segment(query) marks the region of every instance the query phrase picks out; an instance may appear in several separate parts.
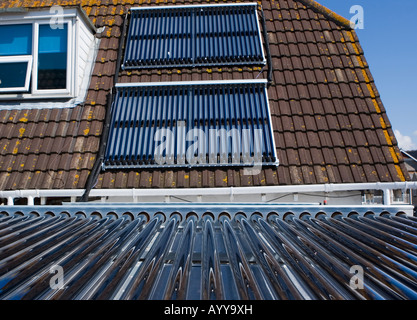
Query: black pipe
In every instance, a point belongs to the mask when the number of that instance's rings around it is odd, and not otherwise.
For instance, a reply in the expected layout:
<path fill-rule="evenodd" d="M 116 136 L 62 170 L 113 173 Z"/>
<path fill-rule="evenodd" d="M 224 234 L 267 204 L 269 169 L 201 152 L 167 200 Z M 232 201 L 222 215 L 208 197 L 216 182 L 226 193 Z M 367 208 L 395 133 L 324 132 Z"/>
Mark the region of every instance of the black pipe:
<path fill-rule="evenodd" d="M 76 201 L 80 202 L 87 202 L 91 190 L 95 185 L 99 176 L 104 158 L 105 153 L 107 145 L 107 139 L 110 128 L 111 112 L 112 103 L 113 97 L 112 88 L 107 96 L 107 102 L 106 115 L 102 135 L 100 142 L 100 146 L 97 159 L 96 160 L 91 171 L 86 183 L 85 190 L 84 194 Z M 121 66 L 121 60 L 128 18 L 128 13 L 124 17 L 122 30 L 121 37 L 119 42 L 118 55 L 116 64 L 116 68 L 114 76 L 114 87 L 118 82 L 118 78 Z"/>
<path fill-rule="evenodd" d="M 101 170 L 101 167 L 104 160 L 104 157 L 107 145 L 107 140 L 110 127 L 111 111 L 113 96 L 112 88 L 107 95 L 107 102 L 106 115 L 101 138 L 100 142 L 100 146 L 97 159 L 94 164 L 89 176 L 87 180 L 84 194 L 76 201 L 81 202 L 87 202 L 88 200 L 89 194 L 91 190 L 95 185 Z"/>
<path fill-rule="evenodd" d="M 271 57 L 269 43 L 268 35 L 266 26 L 266 22 L 263 10 L 261 6 L 259 6 L 260 8 L 262 25 L 264 41 L 265 41 L 265 45 L 267 62 L 268 70 L 267 81 L 267 85 L 268 87 L 272 84 L 273 70 Z"/>
<path fill-rule="evenodd" d="M 122 31 L 120 40 L 119 44 L 117 61 L 116 66 L 116 71 L 114 77 L 114 84 L 118 83 L 118 76 L 120 71 L 121 65 L 121 61 L 123 49 L 123 45 L 125 41 L 125 36 L 127 25 L 128 18 L 128 14 L 127 13 L 124 17 Z"/>

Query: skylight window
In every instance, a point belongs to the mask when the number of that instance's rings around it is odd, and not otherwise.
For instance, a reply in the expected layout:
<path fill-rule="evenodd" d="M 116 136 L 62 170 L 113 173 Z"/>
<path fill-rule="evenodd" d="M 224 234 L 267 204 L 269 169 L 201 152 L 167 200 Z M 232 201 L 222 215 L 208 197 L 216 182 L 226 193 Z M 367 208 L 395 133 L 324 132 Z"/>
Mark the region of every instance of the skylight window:
<path fill-rule="evenodd" d="M 251 167 L 277 164 L 276 153 L 272 133 L 272 128 L 266 90 L 266 81 L 262 80 L 242 81 L 198 82 L 121 84 L 117 84 L 115 96 L 111 112 L 111 123 L 104 165 L 105 169 L 118 168 L 220 166 L 234 166 Z"/>
<path fill-rule="evenodd" d="M 143 7 L 131 9 L 131 16 L 126 45 L 123 65 L 123 69 L 193 66 L 199 66 L 265 64 L 265 61 L 260 33 L 256 3 L 248 4 L 228 4 L 180 6 Z"/>

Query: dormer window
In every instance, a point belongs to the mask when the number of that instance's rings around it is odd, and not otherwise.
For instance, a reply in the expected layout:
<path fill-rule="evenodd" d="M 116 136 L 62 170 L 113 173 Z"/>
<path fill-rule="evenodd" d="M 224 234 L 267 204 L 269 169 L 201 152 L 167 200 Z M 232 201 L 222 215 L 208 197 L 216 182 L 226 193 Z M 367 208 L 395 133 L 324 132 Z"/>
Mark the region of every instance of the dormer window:
<path fill-rule="evenodd" d="M 48 24 L 40 24 L 38 21 L 30 24 L 20 24 L 0 25 L 0 56 L 0 92 L 21 92 L 42 93 L 42 90 L 54 90 L 55 94 L 59 89 L 61 93 L 70 93 L 68 85 L 72 78 L 67 79 L 69 63 L 68 54 L 68 23 L 63 24 L 61 29 L 58 28 L 54 29 Z"/>
<path fill-rule="evenodd" d="M 89 20 L 81 14 L 81 10 L 77 8 L 71 8 L 57 14 L 52 11 L 34 11 L 21 14 L 5 14 L 0 16 L 0 77 L 0 99 L 4 100 L 37 99 L 35 98 L 69 99 L 77 97 L 83 90 L 82 85 L 83 81 L 89 78 L 91 74 L 86 74 L 86 70 L 91 70 L 92 62 L 91 57 L 91 50 L 95 48 L 94 29 Z"/>

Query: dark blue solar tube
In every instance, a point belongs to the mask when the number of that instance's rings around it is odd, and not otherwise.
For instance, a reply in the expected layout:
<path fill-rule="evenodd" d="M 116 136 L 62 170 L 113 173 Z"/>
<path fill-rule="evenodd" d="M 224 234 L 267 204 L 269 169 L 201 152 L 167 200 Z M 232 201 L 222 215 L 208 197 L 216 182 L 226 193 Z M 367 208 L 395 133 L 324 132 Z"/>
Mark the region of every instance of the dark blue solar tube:
<path fill-rule="evenodd" d="M 155 89 L 147 89 L 143 91 L 143 104 L 140 109 L 141 109 L 143 122 L 141 120 L 141 130 L 139 139 L 139 143 L 137 147 L 139 151 L 135 156 L 140 162 L 144 161 L 144 156 L 146 152 L 148 146 L 149 140 L 153 138 L 150 136 L 148 136 L 152 131 L 152 127 L 154 126 L 153 121 L 153 116 L 156 111 L 156 102 Z"/>
<path fill-rule="evenodd" d="M 156 148 L 166 141 L 164 152 L 160 156 L 168 155 L 170 158 L 158 158 L 157 160 L 169 160 L 169 165 L 190 165 L 189 163 L 184 163 L 185 152 L 189 146 L 194 145 L 193 156 L 198 162 L 191 165 L 246 165 L 243 159 L 254 155 L 254 146 L 255 130 L 262 129 L 262 142 L 263 164 L 271 163 L 276 160 L 266 94 L 266 82 L 226 82 L 222 84 L 217 82 L 212 84 L 201 82 L 181 84 L 123 86 L 117 87 L 117 92 L 112 108 L 112 123 L 105 158 L 107 167 L 116 167 L 120 165 L 139 166 L 164 165 L 154 158 Z M 179 153 L 181 157 L 181 163 L 176 159 Z M 178 140 L 180 133 L 182 138 L 181 145 Z M 185 135 L 190 133 L 188 142 Z M 182 124 L 185 119 L 185 128 Z M 181 129 L 178 125 L 181 120 Z"/>
<path fill-rule="evenodd" d="M 131 18 L 127 37 L 123 67 L 128 68 L 171 67 L 179 67 L 192 65 L 205 66 L 244 64 L 265 64 L 262 50 L 256 6 L 244 4 L 237 6 L 226 5 L 221 5 L 202 7 L 194 7 L 190 6 L 174 8 L 155 8 L 151 9 L 139 8 L 131 9 Z"/>
<path fill-rule="evenodd" d="M 132 128 L 134 128 L 134 123 L 132 118 L 133 112 L 132 104 L 134 104 L 134 102 L 138 99 L 132 99 L 128 102 L 127 111 L 126 109 L 127 114 L 125 124 L 124 122 L 123 138 L 121 139 L 123 142 L 122 146 L 121 159 L 124 163 L 126 161 L 130 154 L 130 146 L 132 142 L 133 138 L 132 134 L 133 132 Z M 135 92 L 133 92 L 134 96 Z"/>

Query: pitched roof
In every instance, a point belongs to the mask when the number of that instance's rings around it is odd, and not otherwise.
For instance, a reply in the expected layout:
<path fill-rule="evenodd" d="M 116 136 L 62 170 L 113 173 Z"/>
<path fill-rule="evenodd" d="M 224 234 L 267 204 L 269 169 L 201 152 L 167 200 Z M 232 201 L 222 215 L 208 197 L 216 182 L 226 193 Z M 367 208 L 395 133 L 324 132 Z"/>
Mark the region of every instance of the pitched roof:
<path fill-rule="evenodd" d="M 354 299 L 416 299 L 417 222 L 415 217 L 401 215 L 391 206 L 392 213 L 381 216 L 379 212 L 333 212 L 334 208 L 311 208 L 302 215 L 291 213 L 295 208 L 280 208 L 260 204 L 247 207 L 240 205 L 233 208 L 204 204 L 181 207 L 177 205 L 148 207 L 131 205 L 119 208 L 101 204 L 86 206 L 38 206 L 8 207 L 0 212 L 1 236 L 0 265 L 0 299 L 78 300 L 147 299 L 153 300 L 210 299 L 214 300 L 281 299 L 349 300 Z M 220 210 L 227 213 L 214 219 Z M 58 291 L 60 274 L 63 288 Z M 280 212 L 263 215 L 272 209 Z M 369 206 L 359 211 L 373 210 Z"/>
<path fill-rule="evenodd" d="M 273 81 L 268 90 L 277 154 L 280 164 L 278 168 L 266 168 L 257 176 L 242 175 L 241 169 L 174 169 L 110 170 L 99 174 L 95 188 L 145 188 L 251 186 L 297 184 L 403 181 L 409 178 L 383 105 L 356 34 L 343 19 L 311 1 L 280 0 L 272 1 L 260 1 L 264 12 L 272 61 Z M 45 188 L 84 188 L 97 157 L 106 113 L 107 95 L 113 87 L 123 20 L 130 7 L 139 5 L 194 4 L 203 1 L 126 1 L 122 0 L 102 1 L 3 1 L 0 8 L 25 7 L 32 8 L 56 4 L 75 5 L 80 4 L 96 27 L 107 26 L 100 35 L 101 42 L 85 104 L 67 109 L 0 110 L 0 190 Z M 146 82 L 267 78 L 268 68 L 240 66 L 239 67 L 126 70 L 120 73 L 119 82 Z"/>

